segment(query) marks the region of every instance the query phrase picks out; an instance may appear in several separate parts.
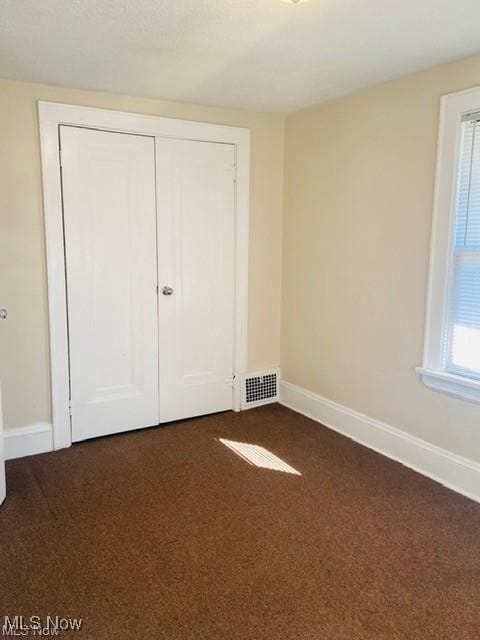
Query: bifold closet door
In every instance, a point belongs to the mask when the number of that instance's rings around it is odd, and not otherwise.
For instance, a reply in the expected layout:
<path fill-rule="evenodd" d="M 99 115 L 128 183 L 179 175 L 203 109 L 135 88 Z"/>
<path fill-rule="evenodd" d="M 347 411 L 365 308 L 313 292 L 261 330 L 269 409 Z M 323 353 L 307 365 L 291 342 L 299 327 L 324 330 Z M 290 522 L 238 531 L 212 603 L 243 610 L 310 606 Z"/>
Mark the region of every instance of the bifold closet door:
<path fill-rule="evenodd" d="M 157 269 L 155 178 L 155 146 L 153 137 L 133 135 L 66 126 L 61 126 L 60 131 L 66 263 L 72 426 L 73 441 L 159 424 Z"/>
<path fill-rule="evenodd" d="M 233 145 L 193 141 L 156 139 L 158 236 L 160 385 L 160 421 L 164 422 L 231 409 L 233 405 L 234 293 L 235 150 Z"/>

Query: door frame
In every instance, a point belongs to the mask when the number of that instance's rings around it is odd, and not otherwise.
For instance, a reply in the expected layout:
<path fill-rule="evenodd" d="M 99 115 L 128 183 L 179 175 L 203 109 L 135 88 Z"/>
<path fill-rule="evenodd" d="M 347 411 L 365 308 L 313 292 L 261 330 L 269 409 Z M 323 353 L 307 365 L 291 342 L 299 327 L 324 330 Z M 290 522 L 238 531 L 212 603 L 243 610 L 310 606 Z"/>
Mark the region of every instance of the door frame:
<path fill-rule="evenodd" d="M 67 125 L 163 138 L 169 138 L 230 144 L 235 146 L 235 298 L 233 410 L 239 412 L 241 408 L 241 382 L 247 370 L 248 277 L 250 174 L 250 130 L 245 128 L 190 121 L 96 108 L 49 102 L 38 101 L 38 110 L 41 156 L 47 268 L 52 416 L 54 449 L 69 447 L 72 442 L 70 408 L 70 385 L 68 351 L 68 320 L 66 290 L 65 256 L 59 137 L 59 125 Z"/>

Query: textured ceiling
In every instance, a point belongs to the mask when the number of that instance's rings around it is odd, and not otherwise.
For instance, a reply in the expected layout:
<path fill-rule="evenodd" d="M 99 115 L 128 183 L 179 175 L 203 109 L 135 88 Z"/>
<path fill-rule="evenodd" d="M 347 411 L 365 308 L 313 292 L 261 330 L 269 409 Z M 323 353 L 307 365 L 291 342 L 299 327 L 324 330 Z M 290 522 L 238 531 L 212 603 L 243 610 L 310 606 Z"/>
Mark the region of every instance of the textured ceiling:
<path fill-rule="evenodd" d="M 298 5 L 269 0 L 0 0 L 0 77 L 163 98 L 187 102 L 260 110 L 288 112 L 397 76 L 477 52 L 479 48 L 480 0 L 314 0 Z"/>

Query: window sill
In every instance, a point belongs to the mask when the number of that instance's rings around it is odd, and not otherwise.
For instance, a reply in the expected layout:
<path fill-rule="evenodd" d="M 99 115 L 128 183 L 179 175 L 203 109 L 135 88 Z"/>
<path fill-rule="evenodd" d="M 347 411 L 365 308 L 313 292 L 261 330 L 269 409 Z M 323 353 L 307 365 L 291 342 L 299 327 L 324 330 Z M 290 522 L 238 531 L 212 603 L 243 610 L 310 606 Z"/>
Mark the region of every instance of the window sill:
<path fill-rule="evenodd" d="M 473 402 L 480 403 L 480 380 L 472 379 L 442 371 L 432 370 L 417 366 L 416 371 L 420 376 L 424 384 L 429 388 L 446 393 L 455 397 Z"/>

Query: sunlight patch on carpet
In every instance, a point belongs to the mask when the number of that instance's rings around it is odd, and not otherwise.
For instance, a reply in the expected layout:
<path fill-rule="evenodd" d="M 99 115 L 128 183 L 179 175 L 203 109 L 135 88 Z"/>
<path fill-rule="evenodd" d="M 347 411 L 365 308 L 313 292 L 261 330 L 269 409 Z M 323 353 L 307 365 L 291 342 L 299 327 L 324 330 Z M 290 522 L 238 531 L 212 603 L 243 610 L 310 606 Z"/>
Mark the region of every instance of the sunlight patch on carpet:
<path fill-rule="evenodd" d="M 296 475 L 302 474 L 268 450 L 261 446 L 219 438 L 219 441 L 238 455 L 250 464 L 259 467 L 279 471 Z"/>

